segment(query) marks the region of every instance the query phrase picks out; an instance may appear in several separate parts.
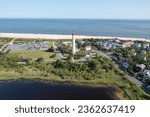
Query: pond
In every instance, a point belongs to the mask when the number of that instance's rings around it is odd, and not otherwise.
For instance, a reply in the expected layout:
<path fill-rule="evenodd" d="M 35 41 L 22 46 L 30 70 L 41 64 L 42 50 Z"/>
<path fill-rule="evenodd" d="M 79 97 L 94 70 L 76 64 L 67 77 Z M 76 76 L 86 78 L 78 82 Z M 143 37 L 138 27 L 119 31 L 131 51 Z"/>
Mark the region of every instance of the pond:
<path fill-rule="evenodd" d="M 99 87 L 95 86 L 83 85 L 83 86 L 75 84 L 71 84 L 67 83 L 65 84 L 59 83 L 45 82 L 41 81 L 21 80 L 17 80 L 13 81 L 0 81 L 0 100 L 108 100 L 117 99 L 115 95 L 115 94 L 117 91 L 118 90 L 112 87 L 100 86 Z"/>

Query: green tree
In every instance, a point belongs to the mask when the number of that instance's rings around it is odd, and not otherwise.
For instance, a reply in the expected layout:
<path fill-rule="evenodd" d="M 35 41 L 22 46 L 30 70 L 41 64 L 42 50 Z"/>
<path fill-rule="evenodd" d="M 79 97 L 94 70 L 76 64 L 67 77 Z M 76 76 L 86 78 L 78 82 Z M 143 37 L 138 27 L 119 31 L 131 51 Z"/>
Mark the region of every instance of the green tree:
<path fill-rule="evenodd" d="M 46 51 L 49 52 L 54 52 L 54 47 L 53 46 L 51 47 Z"/>
<path fill-rule="evenodd" d="M 80 51 L 76 53 L 75 58 L 78 59 L 79 59 L 86 56 L 86 55 L 84 51 Z"/>
<path fill-rule="evenodd" d="M 64 68 L 64 64 L 63 61 L 59 60 L 57 60 L 57 61 L 52 63 L 55 68 Z"/>
<path fill-rule="evenodd" d="M 39 63 L 40 63 L 44 62 L 44 58 L 42 57 L 39 58 L 35 61 Z"/>
<path fill-rule="evenodd" d="M 97 60 L 92 59 L 92 61 L 91 59 L 88 63 L 88 66 L 91 70 L 95 70 L 97 67 L 99 63 L 99 61 Z"/>

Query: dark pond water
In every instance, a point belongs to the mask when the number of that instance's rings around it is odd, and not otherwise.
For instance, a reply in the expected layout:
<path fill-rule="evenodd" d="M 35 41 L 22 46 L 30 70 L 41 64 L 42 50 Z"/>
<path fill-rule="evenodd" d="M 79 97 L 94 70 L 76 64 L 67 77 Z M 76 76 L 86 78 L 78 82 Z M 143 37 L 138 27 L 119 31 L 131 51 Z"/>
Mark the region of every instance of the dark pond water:
<path fill-rule="evenodd" d="M 84 86 L 80 86 L 72 84 L 63 84 L 46 82 L 38 81 L 20 80 L 16 80 L 18 81 L 11 81 L 7 82 L 1 81 L 0 84 L 0 99 L 3 100 L 109 100 L 114 99 L 114 93 L 117 90 L 111 87 L 98 87 Z"/>

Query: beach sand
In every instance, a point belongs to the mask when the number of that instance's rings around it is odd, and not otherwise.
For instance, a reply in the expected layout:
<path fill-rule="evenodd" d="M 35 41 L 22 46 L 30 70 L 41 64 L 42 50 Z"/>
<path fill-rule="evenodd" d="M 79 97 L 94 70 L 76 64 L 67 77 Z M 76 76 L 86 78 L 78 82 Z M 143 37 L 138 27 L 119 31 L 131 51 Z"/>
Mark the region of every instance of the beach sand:
<path fill-rule="evenodd" d="M 13 33 L 0 33 L 0 37 L 14 38 L 18 38 L 27 39 L 25 38 L 32 39 L 49 39 L 53 40 L 62 39 L 72 39 L 72 35 L 65 35 L 49 34 L 29 34 Z M 125 40 L 140 41 L 145 41 L 150 42 L 150 40 L 149 40 L 142 38 L 131 38 L 119 37 L 115 37 L 99 36 L 90 36 L 80 35 L 76 35 L 76 39 L 92 39 L 90 38 L 97 39 L 108 39 L 117 38 L 121 40 Z"/>

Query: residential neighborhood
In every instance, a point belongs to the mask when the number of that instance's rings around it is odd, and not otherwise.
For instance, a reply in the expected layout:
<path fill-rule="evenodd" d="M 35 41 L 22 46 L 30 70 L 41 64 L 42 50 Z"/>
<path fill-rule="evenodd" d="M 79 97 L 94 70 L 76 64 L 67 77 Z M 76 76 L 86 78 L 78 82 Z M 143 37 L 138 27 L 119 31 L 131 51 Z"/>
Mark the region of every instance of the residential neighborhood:
<path fill-rule="evenodd" d="M 86 62 L 89 58 L 93 58 L 100 54 L 100 52 L 101 52 L 112 59 L 115 63 L 115 64 L 119 66 L 119 69 L 123 70 L 125 73 L 132 77 L 132 79 L 140 81 L 142 86 L 149 88 L 150 82 L 150 43 L 148 42 L 138 41 L 134 41 L 128 40 L 126 41 L 115 38 L 116 39 L 111 39 L 91 40 L 77 40 L 76 47 L 76 56 L 80 56 L 82 52 L 82 56 L 80 59 L 82 62 Z M 64 42 L 64 45 L 68 47 L 65 48 L 70 48 L 70 54 L 72 45 L 71 41 L 69 42 Z M 65 43 L 69 43 L 70 44 L 65 44 Z M 75 60 L 78 61 L 79 63 L 79 60 Z"/>
<path fill-rule="evenodd" d="M 150 65 L 150 53 L 149 48 L 150 50 L 150 44 L 149 42 L 135 41 L 122 41 L 117 39 L 113 39 L 111 40 L 105 41 L 101 41 L 97 42 L 97 48 L 98 46 L 100 50 L 112 58 L 115 62 L 115 63 L 119 65 L 121 69 L 122 69 L 128 74 L 134 78 L 135 78 L 142 82 L 145 86 L 149 87 L 150 83 L 150 73 L 149 75 L 150 68 L 149 63 Z"/>

